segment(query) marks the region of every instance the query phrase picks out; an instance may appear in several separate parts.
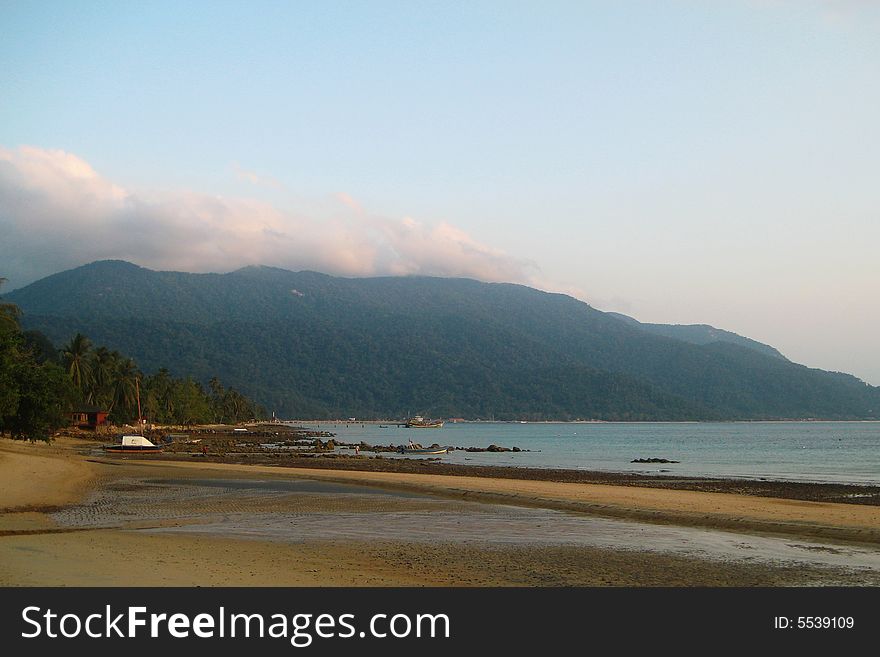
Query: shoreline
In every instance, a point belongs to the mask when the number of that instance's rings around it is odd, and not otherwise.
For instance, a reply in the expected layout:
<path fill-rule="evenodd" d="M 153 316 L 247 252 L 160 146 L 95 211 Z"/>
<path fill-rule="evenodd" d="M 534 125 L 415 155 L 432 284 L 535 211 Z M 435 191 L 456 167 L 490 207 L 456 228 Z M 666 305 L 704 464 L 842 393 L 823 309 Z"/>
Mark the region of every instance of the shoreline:
<path fill-rule="evenodd" d="M 512 480 L 599 484 L 667 490 L 685 490 L 713 493 L 725 493 L 794 500 L 875 506 L 880 506 L 880 485 L 876 485 L 767 479 L 745 479 L 684 476 L 589 470 L 457 464 L 428 459 L 339 455 L 280 455 L 253 453 L 235 453 L 222 455 L 191 453 L 163 453 L 148 457 L 153 461 L 160 462 L 206 463 L 271 466 L 279 468 L 333 470 L 349 472 L 380 472 L 454 476 Z M 136 458 L 114 456 L 106 455 L 111 458 Z"/>
<path fill-rule="evenodd" d="M 160 479 L 193 491 L 205 481 L 239 482 L 246 488 L 254 482 L 303 482 L 366 487 L 376 495 L 389 490 L 379 508 L 369 495 L 356 504 L 349 497 L 330 494 L 262 499 L 260 511 L 331 520 L 350 513 L 392 511 L 421 514 L 470 508 L 540 509 L 571 514 L 575 517 L 633 521 L 663 527 L 732 532 L 748 537 L 775 537 L 787 544 L 830 542 L 823 550 L 877 550 L 880 545 L 880 506 L 807 501 L 723 492 L 666 489 L 615 483 L 589 483 L 438 474 L 425 467 L 423 472 L 377 472 L 332 468 L 338 459 L 327 459 L 326 467 L 279 467 L 263 464 L 215 463 L 193 458 L 171 459 L 84 454 L 90 445 L 78 439 L 62 439 L 49 446 L 0 441 L 0 482 L 19 489 L 18 497 L 0 499 L 0 585 L 159 586 L 231 585 L 344 586 L 597 586 L 717 586 L 862 585 L 860 581 L 880 582 L 880 570 L 863 574 L 809 564 L 760 563 L 744 558 L 724 559 L 667 553 L 636 544 L 624 549 L 563 545 L 535 545 L 445 541 L 415 544 L 402 539 L 358 539 L 356 527 L 331 540 L 280 541 L 257 537 L 197 533 L 199 523 L 237 511 L 226 502 L 201 512 L 195 505 L 180 518 L 146 521 L 136 515 L 116 521 L 110 526 L 72 527 L 59 521 L 64 514 L 92 510 L 96 494 L 103 495 L 115 510 L 126 513 L 113 502 L 117 495 L 140 495 L 145 500 L 155 499 L 153 488 Z M 132 569 L 130 554 L 143 554 L 143 563 Z M 185 504 L 209 504 L 190 495 Z"/>
<path fill-rule="evenodd" d="M 880 423 L 880 419 L 831 419 L 801 418 L 799 419 L 755 419 L 711 420 L 644 420 L 640 421 L 632 420 L 533 420 L 524 421 L 516 420 L 461 420 L 457 421 L 443 420 L 449 424 L 620 424 L 726 424 L 783 423 Z M 305 424 L 403 424 L 401 420 L 354 420 L 334 419 L 312 420 L 287 419 L 277 421 L 277 425 L 298 426 Z M 260 424 L 271 422 L 271 419 L 257 423 Z"/>
<path fill-rule="evenodd" d="M 329 467 L 311 469 L 307 465 L 290 467 L 252 463 L 190 462 L 175 459 L 147 460 L 123 457 L 118 461 L 162 472 L 197 472 L 245 478 L 254 475 L 284 478 L 293 477 L 435 495 L 453 499 L 576 512 L 602 517 L 729 531 L 838 541 L 880 546 L 880 506 L 811 501 L 723 492 L 669 489 L 601 483 L 589 483 L 519 479 L 428 473 L 349 470 Z"/>

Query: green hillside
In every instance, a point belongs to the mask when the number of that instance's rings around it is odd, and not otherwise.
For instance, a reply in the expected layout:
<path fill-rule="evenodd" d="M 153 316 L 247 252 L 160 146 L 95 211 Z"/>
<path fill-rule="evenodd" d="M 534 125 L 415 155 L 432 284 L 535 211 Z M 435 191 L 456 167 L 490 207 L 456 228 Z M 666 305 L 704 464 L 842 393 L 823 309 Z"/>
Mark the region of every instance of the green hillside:
<path fill-rule="evenodd" d="M 570 419 L 579 418 L 651 420 L 742 418 L 871 418 L 880 416 L 880 391 L 851 376 L 811 369 L 788 361 L 777 354 L 728 339 L 701 340 L 657 334 L 567 296 L 509 284 L 489 284 L 471 280 L 418 277 L 350 279 L 254 266 L 226 274 L 156 272 L 118 261 L 103 261 L 53 275 L 6 296 L 24 310 L 24 327 L 38 329 L 60 343 L 78 331 L 134 357 L 147 372 L 166 365 L 177 377 L 190 375 L 206 383 L 214 375 L 283 416 L 321 416 L 397 417 L 410 414 L 508 419 Z"/>

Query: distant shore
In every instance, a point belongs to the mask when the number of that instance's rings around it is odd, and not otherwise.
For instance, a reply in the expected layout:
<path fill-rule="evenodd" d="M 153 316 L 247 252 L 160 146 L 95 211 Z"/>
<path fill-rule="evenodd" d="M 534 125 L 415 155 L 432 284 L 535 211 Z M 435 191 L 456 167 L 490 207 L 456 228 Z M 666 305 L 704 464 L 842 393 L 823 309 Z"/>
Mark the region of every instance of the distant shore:
<path fill-rule="evenodd" d="M 880 423 L 880 419 L 833 419 L 811 418 L 792 418 L 788 419 L 755 419 L 707 420 L 645 420 L 641 421 L 633 420 L 484 420 L 480 419 L 444 420 L 447 424 L 730 424 L 743 423 L 747 424 L 756 423 Z M 392 424 L 404 424 L 404 420 L 329 419 L 313 420 L 286 419 L 288 420 L 277 420 L 278 423 L 291 425 L 330 424 L 340 425 L 365 424 L 377 425 Z"/>

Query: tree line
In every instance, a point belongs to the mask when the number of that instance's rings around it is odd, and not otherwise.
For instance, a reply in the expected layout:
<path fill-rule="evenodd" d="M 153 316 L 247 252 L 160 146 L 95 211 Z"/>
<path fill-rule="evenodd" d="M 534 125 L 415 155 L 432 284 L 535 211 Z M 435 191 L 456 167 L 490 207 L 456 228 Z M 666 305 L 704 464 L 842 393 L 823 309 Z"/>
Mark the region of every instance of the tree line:
<path fill-rule="evenodd" d="M 47 440 L 52 433 L 65 424 L 64 412 L 74 401 L 73 388 L 60 364 L 46 360 L 40 361 L 19 326 L 20 311 L 16 305 L 0 302 L 0 433 L 8 433 L 14 438 L 38 439 Z"/>
<path fill-rule="evenodd" d="M 211 380 L 207 389 L 190 377 L 176 378 L 165 368 L 145 377 L 132 358 L 103 346 L 94 346 L 88 337 L 78 333 L 58 350 L 40 331 L 23 331 L 19 323 L 20 311 L 14 304 L 0 303 L 0 433 L 7 433 L 16 439 L 49 440 L 53 433 L 68 423 L 68 413 L 84 406 L 93 406 L 109 413 L 109 421 L 114 424 L 132 423 L 141 417 L 160 424 L 232 423 L 265 417 L 265 410 L 233 388 L 226 388 L 216 377 Z"/>

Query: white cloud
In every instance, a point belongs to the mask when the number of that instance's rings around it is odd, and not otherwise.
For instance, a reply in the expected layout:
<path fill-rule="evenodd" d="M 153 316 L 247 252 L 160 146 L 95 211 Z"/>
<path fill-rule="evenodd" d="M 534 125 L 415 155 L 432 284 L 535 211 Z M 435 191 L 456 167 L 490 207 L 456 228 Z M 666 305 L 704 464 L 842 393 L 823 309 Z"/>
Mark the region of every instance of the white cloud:
<path fill-rule="evenodd" d="M 162 192 L 126 189 L 102 177 L 87 162 L 71 153 L 25 146 L 14 149 L 0 148 L 0 274 L 7 277 L 12 289 L 43 276 L 98 259 L 123 258 L 151 268 L 197 272 L 228 271 L 254 263 L 293 269 L 312 269 L 337 275 L 356 276 L 413 274 L 470 277 L 488 281 L 531 282 L 535 266 L 478 242 L 464 231 L 447 223 L 430 224 L 410 218 L 394 219 L 369 214 L 346 193 L 336 195 L 342 205 L 323 216 L 307 216 L 254 199 L 213 196 L 188 191 Z"/>

